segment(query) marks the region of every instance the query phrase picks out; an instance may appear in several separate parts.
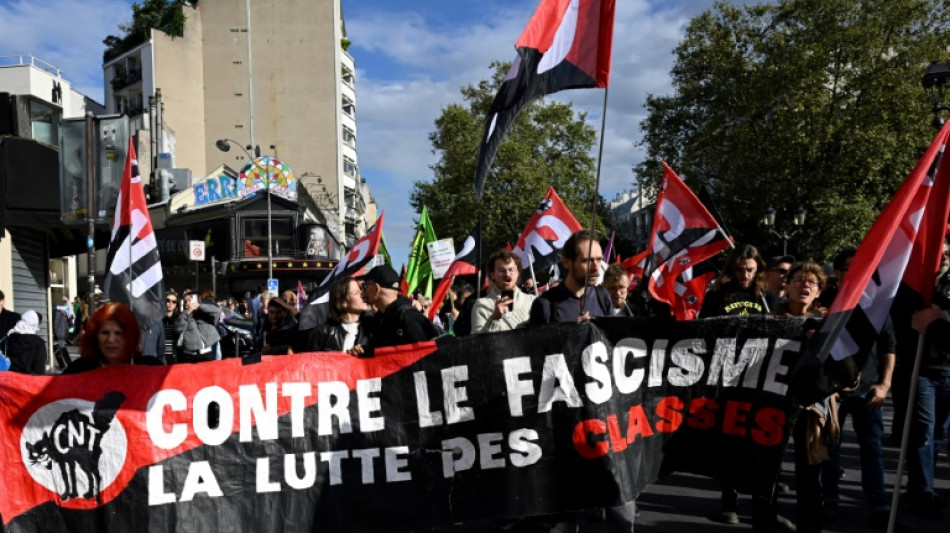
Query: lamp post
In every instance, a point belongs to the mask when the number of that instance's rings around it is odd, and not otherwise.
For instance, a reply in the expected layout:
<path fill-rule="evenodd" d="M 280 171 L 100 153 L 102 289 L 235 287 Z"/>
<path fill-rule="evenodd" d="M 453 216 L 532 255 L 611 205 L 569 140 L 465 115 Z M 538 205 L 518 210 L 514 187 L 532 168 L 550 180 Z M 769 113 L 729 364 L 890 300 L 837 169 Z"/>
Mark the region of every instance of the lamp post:
<path fill-rule="evenodd" d="M 776 210 L 770 206 L 762 219 L 762 223 L 769 232 L 783 241 L 783 255 L 787 255 L 787 246 L 789 241 L 802 231 L 806 218 L 806 211 L 803 207 L 799 206 L 793 214 L 793 225 L 795 229 L 790 233 L 783 231 L 780 233 L 775 230 L 776 217 Z"/>
<path fill-rule="evenodd" d="M 950 107 L 943 104 L 945 94 L 950 83 L 950 64 L 934 61 L 927 68 L 922 78 L 922 85 L 926 93 L 933 103 L 933 108 L 934 118 L 932 124 L 938 130 L 943 126 L 944 120 L 941 115 L 941 111 L 950 111 Z"/>
<path fill-rule="evenodd" d="M 265 181 L 266 193 L 267 217 L 267 241 L 268 275 L 268 279 L 273 279 L 272 230 L 271 183 L 270 174 L 258 164 L 256 158 L 252 157 L 248 151 L 241 144 L 234 140 L 225 138 L 216 141 L 216 147 L 223 152 L 229 152 L 231 143 L 239 147 L 247 156 L 251 162 L 258 170 Z M 255 154 L 259 154 L 260 151 L 259 146 L 254 146 Z M 248 149 L 252 148 L 249 145 Z"/>

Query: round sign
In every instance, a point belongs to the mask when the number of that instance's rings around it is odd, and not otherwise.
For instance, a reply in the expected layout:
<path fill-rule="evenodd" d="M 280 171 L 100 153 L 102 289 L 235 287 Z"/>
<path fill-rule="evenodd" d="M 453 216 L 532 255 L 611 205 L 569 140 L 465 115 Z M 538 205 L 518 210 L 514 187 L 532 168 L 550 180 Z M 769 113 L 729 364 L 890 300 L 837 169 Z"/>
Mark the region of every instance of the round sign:
<path fill-rule="evenodd" d="M 206 242 L 202 241 L 193 240 L 189 242 L 189 259 L 193 261 L 205 261 L 205 243 Z"/>

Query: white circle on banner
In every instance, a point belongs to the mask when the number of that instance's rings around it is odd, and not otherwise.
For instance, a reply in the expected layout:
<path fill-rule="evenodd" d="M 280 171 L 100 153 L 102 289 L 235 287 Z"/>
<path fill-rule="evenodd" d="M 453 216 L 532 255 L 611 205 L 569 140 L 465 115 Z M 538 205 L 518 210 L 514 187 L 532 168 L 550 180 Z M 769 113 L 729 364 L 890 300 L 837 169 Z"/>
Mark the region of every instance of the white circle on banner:
<path fill-rule="evenodd" d="M 60 495 L 63 501 L 75 498 L 94 499 L 115 480 L 125 463 L 127 446 L 127 437 L 123 427 L 114 415 L 107 421 L 108 414 L 95 412 L 95 403 L 81 399 L 71 398 L 50 403 L 37 410 L 26 423 L 20 438 L 20 451 L 23 462 L 33 479 L 47 489 Z"/>

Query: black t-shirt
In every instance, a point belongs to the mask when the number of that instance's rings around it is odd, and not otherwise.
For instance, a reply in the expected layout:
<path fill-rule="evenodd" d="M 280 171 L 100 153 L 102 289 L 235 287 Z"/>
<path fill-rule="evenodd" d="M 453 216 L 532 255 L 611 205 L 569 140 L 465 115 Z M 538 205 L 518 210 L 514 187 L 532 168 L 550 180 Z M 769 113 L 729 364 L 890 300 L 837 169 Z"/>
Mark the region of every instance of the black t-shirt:
<path fill-rule="evenodd" d="M 725 284 L 717 290 L 713 290 L 706 294 L 699 314 L 701 318 L 720 316 L 733 316 L 765 313 L 763 298 L 757 296 L 754 284 L 747 288 L 742 287 L 734 280 Z"/>

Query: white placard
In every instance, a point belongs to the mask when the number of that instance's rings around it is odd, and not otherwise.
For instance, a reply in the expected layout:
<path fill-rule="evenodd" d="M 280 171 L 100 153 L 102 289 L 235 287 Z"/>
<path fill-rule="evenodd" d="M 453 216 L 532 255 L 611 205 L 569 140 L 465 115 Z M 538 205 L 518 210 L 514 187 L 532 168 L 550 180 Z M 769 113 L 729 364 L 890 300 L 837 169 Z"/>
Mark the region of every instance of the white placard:
<path fill-rule="evenodd" d="M 205 242 L 200 240 L 190 240 L 189 243 L 189 259 L 192 261 L 205 261 Z"/>
<path fill-rule="evenodd" d="M 427 249 L 430 263 L 433 273 L 435 279 L 441 279 L 454 260 L 456 254 L 453 239 L 447 238 L 427 243 Z"/>

